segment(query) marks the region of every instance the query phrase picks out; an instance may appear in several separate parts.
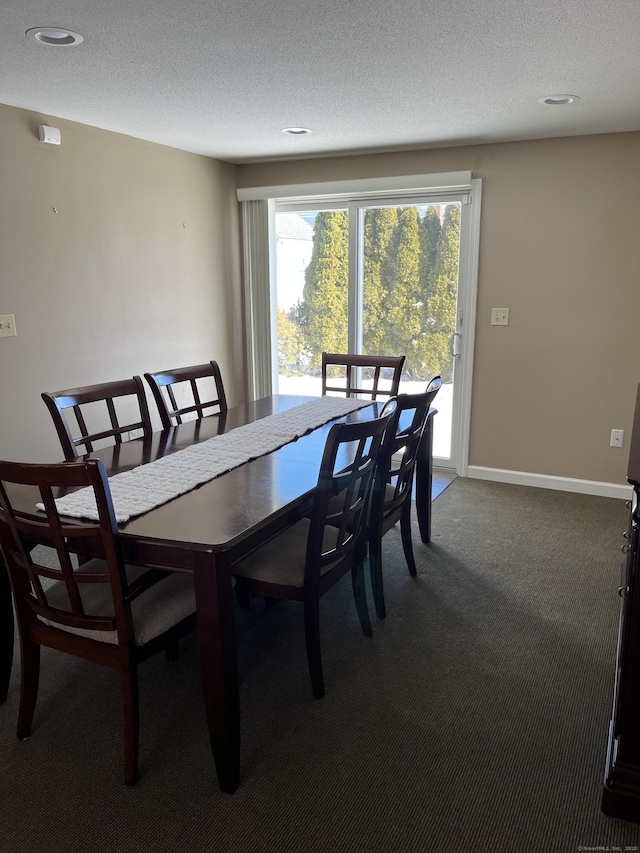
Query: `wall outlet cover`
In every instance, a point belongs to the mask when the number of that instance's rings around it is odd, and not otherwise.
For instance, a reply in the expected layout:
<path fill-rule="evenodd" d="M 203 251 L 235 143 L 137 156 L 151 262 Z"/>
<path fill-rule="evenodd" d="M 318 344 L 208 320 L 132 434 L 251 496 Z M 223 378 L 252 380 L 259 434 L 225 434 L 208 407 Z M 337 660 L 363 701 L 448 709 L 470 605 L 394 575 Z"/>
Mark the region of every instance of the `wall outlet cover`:
<path fill-rule="evenodd" d="M 13 314 L 6 314 L 4 315 L 0 315 L 0 337 L 17 336 L 15 322 L 15 318 Z"/>

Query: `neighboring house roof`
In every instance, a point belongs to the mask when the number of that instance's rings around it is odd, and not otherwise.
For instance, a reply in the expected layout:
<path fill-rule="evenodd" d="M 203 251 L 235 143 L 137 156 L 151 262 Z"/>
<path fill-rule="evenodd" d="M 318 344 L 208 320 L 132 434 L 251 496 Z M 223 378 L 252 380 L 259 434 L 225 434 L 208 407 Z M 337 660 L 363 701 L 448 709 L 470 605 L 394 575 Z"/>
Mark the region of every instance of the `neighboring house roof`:
<path fill-rule="evenodd" d="M 314 230 L 298 213 L 278 213 L 276 217 L 276 237 L 282 239 L 289 239 L 313 241 Z"/>

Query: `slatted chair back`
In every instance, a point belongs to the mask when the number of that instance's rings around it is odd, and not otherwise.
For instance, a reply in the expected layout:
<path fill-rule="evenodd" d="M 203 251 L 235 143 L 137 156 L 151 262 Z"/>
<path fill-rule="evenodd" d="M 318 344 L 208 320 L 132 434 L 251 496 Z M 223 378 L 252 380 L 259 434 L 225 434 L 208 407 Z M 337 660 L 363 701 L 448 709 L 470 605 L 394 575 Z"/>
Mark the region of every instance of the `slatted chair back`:
<path fill-rule="evenodd" d="M 150 386 L 154 396 L 164 430 L 183 422 L 182 415 L 194 413 L 199 420 L 207 415 L 226 412 L 228 408 L 220 368 L 215 360 L 208 363 L 152 373 L 145 373 L 145 378 Z M 203 400 L 203 389 L 207 391 L 207 397 Z M 183 398 L 189 398 L 183 405 Z"/>
<path fill-rule="evenodd" d="M 410 497 L 419 445 L 426 425 L 430 407 L 441 387 L 441 377 L 436 377 L 430 384 L 430 389 L 422 394 L 402 394 L 397 397 L 397 408 L 384 441 L 380 456 L 379 477 L 388 487 L 384 494 L 383 508 L 385 513 L 393 510 Z"/>
<path fill-rule="evenodd" d="M 139 375 L 130 379 L 120 380 L 53 392 L 42 392 L 42 397 L 52 417 L 66 460 L 70 461 L 93 451 L 96 443 L 102 444 L 112 439 L 115 444 L 121 444 L 133 431 L 140 432 L 142 436 L 151 436 L 152 428 L 144 386 Z"/>
<path fill-rule="evenodd" d="M 36 619 L 48 625 L 64 626 L 80 636 L 91 636 L 92 632 L 101 632 L 108 643 L 131 642 L 131 613 L 123 594 L 126 584 L 126 576 L 117 538 L 117 528 L 103 464 L 96 459 L 82 463 L 49 465 L 40 465 L 0 462 L 0 518 L 2 522 L 2 546 L 14 589 L 21 593 L 15 597 L 19 621 L 31 622 Z M 81 523 L 59 516 L 54 499 L 61 489 L 70 489 L 74 487 L 93 488 L 99 519 L 96 523 Z M 36 486 L 39 490 L 45 515 L 20 513 L 13 509 L 7 488 L 11 484 Z M 111 586 L 112 611 L 109 615 L 92 613 L 85 602 L 91 598 L 83 593 L 82 587 L 95 584 L 107 584 Z M 86 564 L 92 571 L 75 568 L 72 554 L 79 549 L 73 543 L 92 542 L 92 551 L 102 559 Z M 31 551 L 35 542 L 55 550 L 59 567 L 42 566 L 33 559 Z M 66 591 L 66 597 L 61 596 L 62 587 L 44 583 L 43 579 L 59 581 Z M 53 589 L 55 598 L 48 595 Z"/>
<path fill-rule="evenodd" d="M 391 397 L 397 394 L 406 356 L 382 356 L 343 354 L 322 352 L 322 396 L 330 393 L 343 395 L 347 397 L 361 396 L 375 400 L 381 397 Z M 391 381 L 389 387 L 380 387 L 381 380 Z"/>
<path fill-rule="evenodd" d="M 395 402 L 390 400 L 384 416 L 368 422 L 335 424 L 329 431 L 324 451 L 310 519 L 305 572 L 305 586 L 317 588 L 327 567 L 334 566 L 353 556 L 357 559 L 363 556 L 366 539 L 366 526 L 371 488 L 385 431 L 393 416 Z M 357 548 L 362 548 L 362 554 L 354 554 Z"/>
<path fill-rule="evenodd" d="M 411 539 L 410 518 L 411 500 L 415 469 L 419 448 L 427 422 L 431 406 L 442 385 L 441 377 L 435 376 L 423 394 L 400 394 L 396 399 L 397 407 L 391 420 L 380 452 L 373 490 L 369 525 L 369 547 L 372 582 L 377 614 L 381 619 L 384 615 L 384 601 L 382 589 L 381 558 L 381 540 L 385 533 L 400 519 L 403 547 L 410 573 L 415 575 L 416 570 Z"/>

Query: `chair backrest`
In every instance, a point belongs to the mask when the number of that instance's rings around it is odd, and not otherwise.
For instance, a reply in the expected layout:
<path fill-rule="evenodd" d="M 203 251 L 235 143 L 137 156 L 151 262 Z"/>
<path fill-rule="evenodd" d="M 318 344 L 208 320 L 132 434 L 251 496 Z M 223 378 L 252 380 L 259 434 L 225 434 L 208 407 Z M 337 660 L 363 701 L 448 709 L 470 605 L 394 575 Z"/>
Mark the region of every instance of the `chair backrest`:
<path fill-rule="evenodd" d="M 357 395 L 367 395 L 374 401 L 380 396 L 395 396 L 398 392 L 402 372 L 407 356 L 382 356 L 343 354 L 322 352 L 322 396 L 333 391 L 349 397 Z M 380 380 L 390 378 L 390 385 L 387 389 L 379 387 Z"/>
<path fill-rule="evenodd" d="M 434 396 L 440 389 L 442 385 L 442 381 L 440 376 L 436 374 L 429 382 L 426 389 L 426 393 L 434 391 Z M 433 396 L 430 400 L 433 401 Z"/>
<path fill-rule="evenodd" d="M 18 621 L 22 625 L 38 620 L 49 627 L 64 626 L 64 631 L 111 643 L 131 643 L 133 636 L 130 607 L 125 601 L 126 576 L 118 538 L 117 528 L 105 470 L 100 459 L 52 464 L 29 464 L 0 462 L 0 543 L 13 588 Z M 54 498 L 60 493 L 75 487 L 90 487 L 94 492 L 99 519 L 96 523 L 72 521 L 59 517 Z M 37 512 L 35 504 L 32 512 L 17 511 L 11 503 L 11 490 L 17 486 L 36 486 L 45 511 Z M 113 607 L 109 612 L 90 612 L 91 590 L 96 584 L 110 584 Z M 31 552 L 35 543 L 54 548 L 60 568 L 53 568 L 38 564 L 33 558 Z M 93 560 L 74 570 L 72 552 L 83 551 L 90 541 L 92 554 L 101 558 L 100 562 Z M 47 584 L 43 579 L 60 581 L 63 586 Z"/>
<path fill-rule="evenodd" d="M 307 548 L 305 585 L 318 583 L 324 569 L 344 560 L 363 544 L 366 531 L 366 521 L 373 478 L 385 430 L 394 413 L 393 401 L 389 401 L 386 414 L 366 422 L 336 424 L 331 427 L 326 441 L 312 510 Z"/>
<path fill-rule="evenodd" d="M 227 411 L 227 403 L 220 370 L 217 362 L 211 361 L 204 364 L 145 374 L 144 375 L 153 392 L 164 430 L 182 422 L 182 415 L 192 413 L 199 419 L 209 415 Z M 189 399 L 185 405 L 179 405 L 174 386 L 181 385 L 178 391 L 178 397 L 188 393 Z M 207 385 L 212 386 L 207 388 L 207 399 L 203 401 L 201 395 L 203 388 Z M 198 380 L 203 380 L 199 387 Z"/>
<path fill-rule="evenodd" d="M 94 450 L 94 443 L 111 438 L 120 445 L 132 430 L 141 430 L 143 436 L 151 435 L 152 429 L 143 382 L 138 375 L 128 379 L 86 386 L 55 392 L 43 392 L 41 396 L 50 411 L 66 460 L 69 461 Z M 98 426 L 96 430 L 88 428 L 87 421 Z M 94 404 L 106 403 L 106 413 L 103 406 Z M 72 412 L 74 417 L 71 421 L 67 418 Z M 121 411 L 118 416 L 116 400 Z M 107 427 L 107 413 L 110 426 Z"/>
<path fill-rule="evenodd" d="M 431 405 L 442 385 L 441 376 L 436 376 L 429 383 L 425 392 L 421 394 L 401 394 L 396 397 L 396 408 L 391 419 L 380 451 L 375 483 L 372 511 L 390 512 L 410 497 L 419 445 L 427 422 Z"/>

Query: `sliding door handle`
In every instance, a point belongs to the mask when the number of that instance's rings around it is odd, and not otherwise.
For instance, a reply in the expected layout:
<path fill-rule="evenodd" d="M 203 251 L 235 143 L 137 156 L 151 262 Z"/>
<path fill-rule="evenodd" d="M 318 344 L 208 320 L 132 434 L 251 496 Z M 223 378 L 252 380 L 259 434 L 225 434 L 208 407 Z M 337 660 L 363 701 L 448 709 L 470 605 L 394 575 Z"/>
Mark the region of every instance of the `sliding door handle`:
<path fill-rule="evenodd" d="M 460 355 L 460 341 L 462 337 L 461 333 L 455 332 L 451 335 L 449 343 L 449 347 L 450 355 L 454 358 L 458 358 Z"/>

